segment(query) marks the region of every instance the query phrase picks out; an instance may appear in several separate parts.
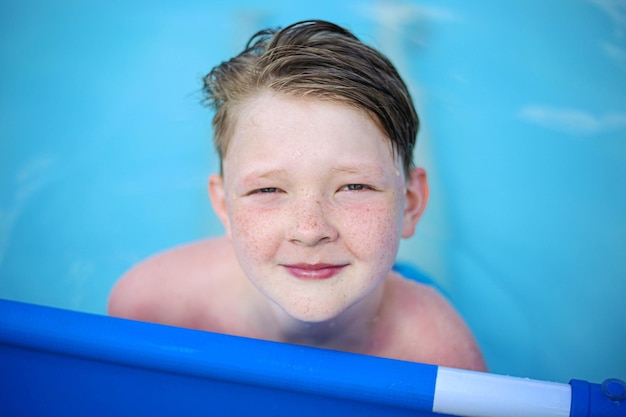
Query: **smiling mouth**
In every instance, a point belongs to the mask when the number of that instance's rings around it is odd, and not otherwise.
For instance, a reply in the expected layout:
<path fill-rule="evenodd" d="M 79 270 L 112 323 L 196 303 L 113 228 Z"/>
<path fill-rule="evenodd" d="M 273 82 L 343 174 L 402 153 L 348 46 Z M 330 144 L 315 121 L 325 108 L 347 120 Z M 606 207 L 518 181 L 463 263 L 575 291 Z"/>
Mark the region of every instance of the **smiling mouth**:
<path fill-rule="evenodd" d="M 323 280 L 331 278 L 340 273 L 347 265 L 345 264 L 336 265 L 332 264 L 294 264 L 292 265 L 284 265 L 284 266 L 290 274 L 296 278 L 304 280 Z"/>

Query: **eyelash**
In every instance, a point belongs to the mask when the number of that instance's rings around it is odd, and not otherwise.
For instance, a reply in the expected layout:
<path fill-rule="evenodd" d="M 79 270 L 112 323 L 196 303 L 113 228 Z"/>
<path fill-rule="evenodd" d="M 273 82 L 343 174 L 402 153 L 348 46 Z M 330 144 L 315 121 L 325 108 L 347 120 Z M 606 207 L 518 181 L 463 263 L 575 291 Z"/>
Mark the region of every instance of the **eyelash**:
<path fill-rule="evenodd" d="M 348 184 L 344 186 L 339 190 L 352 191 L 359 191 L 372 190 L 373 188 L 367 185 L 363 184 Z"/>
<path fill-rule="evenodd" d="M 253 191 L 251 194 L 266 194 L 275 193 L 279 191 L 280 190 L 276 187 L 265 187 Z"/>
<path fill-rule="evenodd" d="M 348 184 L 341 187 L 338 191 L 351 191 L 355 192 L 360 191 L 373 190 L 373 188 L 367 185 L 363 184 Z M 276 193 L 280 191 L 280 189 L 276 187 L 264 187 L 252 191 L 250 194 L 271 194 Z"/>

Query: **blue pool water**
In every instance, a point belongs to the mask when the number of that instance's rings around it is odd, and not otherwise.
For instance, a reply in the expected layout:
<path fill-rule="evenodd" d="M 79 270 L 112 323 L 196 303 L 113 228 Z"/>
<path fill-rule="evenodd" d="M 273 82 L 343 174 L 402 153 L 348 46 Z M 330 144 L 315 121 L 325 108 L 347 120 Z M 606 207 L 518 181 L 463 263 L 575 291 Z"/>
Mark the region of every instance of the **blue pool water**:
<path fill-rule="evenodd" d="M 626 214 L 626 12 L 622 2 L 609 0 L 478 2 L 432 1 L 262 2 L 236 1 L 225 4 L 207 1 L 80 4 L 70 1 L 33 1 L 0 3 L 0 297 L 104 315 L 108 292 L 121 273 L 142 258 L 176 244 L 222 233 L 206 195 L 206 177 L 217 168 L 211 145 L 210 114 L 200 106 L 200 79 L 213 65 L 237 52 L 251 33 L 266 26 L 283 25 L 305 18 L 326 18 L 347 26 L 368 42 L 386 52 L 410 83 L 422 121 L 417 160 L 430 171 L 432 201 L 414 239 L 403 242 L 399 259 L 416 264 L 443 288 L 474 330 L 493 372 L 564 382 L 574 377 L 598 381 L 610 376 L 626 378 Z"/>

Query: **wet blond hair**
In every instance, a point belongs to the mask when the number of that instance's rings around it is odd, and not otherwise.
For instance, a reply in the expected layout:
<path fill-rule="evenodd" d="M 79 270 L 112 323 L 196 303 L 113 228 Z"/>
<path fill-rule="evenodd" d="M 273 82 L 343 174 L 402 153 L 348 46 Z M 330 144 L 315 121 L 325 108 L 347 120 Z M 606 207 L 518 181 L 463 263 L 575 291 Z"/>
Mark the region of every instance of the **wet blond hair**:
<path fill-rule="evenodd" d="M 273 92 L 312 97 L 344 103 L 368 114 L 389 139 L 395 155 L 401 159 L 406 176 L 413 167 L 413 151 L 419 126 L 419 120 L 407 87 L 390 61 L 381 53 L 363 43 L 348 30 L 329 22 L 317 20 L 297 22 L 281 30 L 269 29 L 258 32 L 250 39 L 242 53 L 215 67 L 204 79 L 205 102 L 215 110 L 213 121 L 215 147 L 221 160 L 226 156 L 233 129 L 236 123 L 237 107 L 261 91 L 269 90 Z"/>

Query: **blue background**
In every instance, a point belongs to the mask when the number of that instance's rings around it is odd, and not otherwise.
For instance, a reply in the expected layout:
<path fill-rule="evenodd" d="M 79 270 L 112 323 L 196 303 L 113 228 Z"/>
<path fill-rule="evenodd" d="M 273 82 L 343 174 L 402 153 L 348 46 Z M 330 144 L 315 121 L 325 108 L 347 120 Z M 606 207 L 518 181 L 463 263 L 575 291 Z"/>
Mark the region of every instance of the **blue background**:
<path fill-rule="evenodd" d="M 0 2 L 0 297 L 34 303 L 104 314 L 108 293 L 119 276 L 134 263 L 156 252 L 181 243 L 223 233 L 206 196 L 206 178 L 218 166 L 211 145 L 210 112 L 200 105 L 201 78 L 212 66 L 236 54 L 255 30 L 310 18 L 329 19 L 346 26 L 390 57 L 410 84 L 422 121 L 416 160 L 430 171 L 432 201 L 414 239 L 403 242 L 399 259 L 414 262 L 440 284 L 473 329 L 493 372 L 565 382 L 572 377 L 600 381 L 608 377 L 626 377 L 626 5 L 620 0 L 483 1 L 319 1 L 303 3 L 274 1 L 100 2 L 26 0 Z"/>

